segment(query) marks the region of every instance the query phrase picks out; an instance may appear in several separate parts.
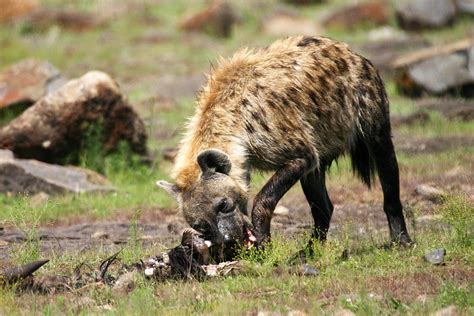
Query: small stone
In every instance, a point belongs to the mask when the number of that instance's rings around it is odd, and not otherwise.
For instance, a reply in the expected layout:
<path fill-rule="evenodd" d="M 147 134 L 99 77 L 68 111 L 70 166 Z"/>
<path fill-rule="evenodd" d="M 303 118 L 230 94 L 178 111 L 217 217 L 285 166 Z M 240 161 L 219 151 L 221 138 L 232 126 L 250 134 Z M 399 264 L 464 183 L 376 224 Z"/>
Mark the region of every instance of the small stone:
<path fill-rule="evenodd" d="M 138 239 L 138 240 L 143 241 L 147 241 L 154 240 L 155 238 L 154 236 L 150 235 L 141 235 L 143 236 L 139 236 Z"/>
<path fill-rule="evenodd" d="M 432 316 L 454 316 L 458 315 L 457 309 L 455 305 L 451 305 L 449 306 L 448 306 L 439 310 L 432 314 Z"/>
<path fill-rule="evenodd" d="M 428 223 L 442 219 L 442 215 L 440 214 L 426 214 L 428 215 L 423 215 L 416 218 L 416 222 L 419 223 Z"/>
<path fill-rule="evenodd" d="M 403 41 L 409 39 L 408 35 L 404 32 L 394 28 L 390 26 L 383 26 L 369 31 L 367 35 L 368 39 L 373 42 L 388 41 Z"/>
<path fill-rule="evenodd" d="M 415 192 L 420 195 L 427 199 L 435 202 L 439 202 L 442 197 L 447 194 L 445 192 L 432 186 L 425 184 L 421 184 L 416 187 Z"/>
<path fill-rule="evenodd" d="M 444 263 L 444 257 L 446 253 L 446 250 L 443 248 L 439 248 L 441 249 L 437 249 L 427 252 L 424 257 L 426 261 L 431 263 L 435 265 L 439 265 Z"/>
<path fill-rule="evenodd" d="M 10 243 L 8 241 L 4 240 L 0 240 L 0 247 L 5 247 L 9 245 Z"/>
<path fill-rule="evenodd" d="M 92 234 L 91 233 L 91 238 L 94 239 L 107 239 L 109 238 L 109 234 L 103 231 L 97 231 Z"/>
<path fill-rule="evenodd" d="M 50 197 L 47 193 L 43 192 L 39 192 L 32 197 L 30 201 L 30 206 L 36 208 L 34 207 L 38 207 L 44 204 L 48 201 Z"/>
<path fill-rule="evenodd" d="M 334 312 L 333 316 L 355 316 L 355 314 L 351 311 L 347 309 L 339 309 Z"/>
<path fill-rule="evenodd" d="M 303 264 L 300 268 L 299 270 L 299 274 L 302 276 L 318 276 L 320 272 L 319 271 L 319 270 L 314 267 L 307 264 Z"/>
<path fill-rule="evenodd" d="M 202 10 L 184 18 L 180 24 L 180 28 L 186 31 L 194 31 L 205 32 L 218 37 L 231 37 L 233 26 L 238 21 L 238 17 L 233 6 L 231 6 L 229 2 L 219 0 L 215 0 L 206 8 Z"/>
<path fill-rule="evenodd" d="M 322 27 L 313 20 L 308 18 L 298 16 L 294 14 L 289 14 L 284 12 L 280 12 L 272 15 L 266 18 L 262 21 L 262 25 L 263 33 L 273 36 L 280 36 L 278 37 L 297 35 L 301 34 L 320 35 L 323 33 Z"/>
<path fill-rule="evenodd" d="M 280 205 L 275 208 L 274 213 L 275 215 L 288 216 L 289 214 L 289 209 L 287 207 Z"/>
<path fill-rule="evenodd" d="M 332 27 L 350 30 L 360 25 L 366 24 L 379 25 L 383 25 L 387 23 L 389 18 L 389 9 L 386 3 L 382 1 L 368 1 L 370 2 L 359 3 L 348 5 L 340 8 L 330 13 L 327 17 L 323 19 L 323 26 L 328 27 Z"/>
<path fill-rule="evenodd" d="M 302 311 L 296 310 L 290 310 L 287 314 L 287 316 L 307 316 L 308 314 Z"/>
<path fill-rule="evenodd" d="M 90 297 L 86 296 L 75 297 L 73 304 L 72 305 L 74 310 L 79 310 L 96 305 L 96 301 Z"/>
<path fill-rule="evenodd" d="M 161 154 L 162 152 L 163 159 L 169 161 L 174 162 L 178 152 L 178 148 L 174 147 L 167 147 L 163 149 L 162 148 Z"/>
<path fill-rule="evenodd" d="M 127 293 L 133 290 L 136 286 L 135 277 L 136 273 L 134 272 L 127 272 L 129 273 L 122 274 L 117 280 L 114 285 L 113 289 L 120 292 Z"/>

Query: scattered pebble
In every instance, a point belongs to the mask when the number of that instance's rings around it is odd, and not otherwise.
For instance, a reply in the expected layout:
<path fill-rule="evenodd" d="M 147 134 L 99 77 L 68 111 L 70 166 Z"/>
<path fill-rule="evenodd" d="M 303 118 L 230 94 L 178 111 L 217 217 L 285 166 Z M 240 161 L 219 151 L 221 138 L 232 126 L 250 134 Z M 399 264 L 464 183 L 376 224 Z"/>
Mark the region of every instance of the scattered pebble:
<path fill-rule="evenodd" d="M 4 240 L 0 240 L 0 247 L 4 247 L 9 245 L 10 243 L 9 242 Z"/>
<path fill-rule="evenodd" d="M 33 208 L 38 207 L 46 203 L 49 199 L 49 197 L 51 196 L 44 192 L 40 192 L 31 197 L 30 206 L 33 207 Z"/>
<path fill-rule="evenodd" d="M 345 309 L 340 309 L 336 311 L 335 311 L 333 315 L 334 316 L 355 316 L 355 315 L 352 311 Z"/>
<path fill-rule="evenodd" d="M 275 208 L 274 213 L 276 215 L 288 216 L 289 214 L 289 209 L 287 207 L 280 205 Z"/>
<path fill-rule="evenodd" d="M 449 306 L 448 306 L 439 310 L 432 314 L 432 316 L 454 316 L 458 315 L 457 309 L 455 305 L 451 305 Z"/>
<path fill-rule="evenodd" d="M 299 310 L 290 310 L 287 314 L 287 316 L 306 316 L 309 315 L 304 312 Z"/>
<path fill-rule="evenodd" d="M 439 248 L 425 253 L 425 257 L 424 255 L 425 260 L 433 264 L 438 265 L 443 264 L 444 262 L 444 257 L 446 253 L 446 250 L 443 248 Z"/>
<path fill-rule="evenodd" d="M 109 234 L 103 231 L 97 231 L 92 234 L 91 233 L 91 238 L 94 239 L 107 239 L 109 238 Z"/>
<path fill-rule="evenodd" d="M 136 288 L 135 275 L 136 273 L 132 272 L 128 272 L 120 276 L 116 282 L 113 288 L 117 291 L 125 293 L 127 293 L 131 291 Z"/>
<path fill-rule="evenodd" d="M 307 264 L 303 264 L 299 269 L 299 275 L 304 276 L 318 276 L 320 272 L 319 271 L 319 270 L 312 266 Z"/>
<path fill-rule="evenodd" d="M 432 186 L 425 184 L 421 184 L 416 187 L 415 192 L 420 195 L 431 201 L 435 202 L 439 202 L 442 197 L 447 193 L 442 190 L 438 189 Z"/>

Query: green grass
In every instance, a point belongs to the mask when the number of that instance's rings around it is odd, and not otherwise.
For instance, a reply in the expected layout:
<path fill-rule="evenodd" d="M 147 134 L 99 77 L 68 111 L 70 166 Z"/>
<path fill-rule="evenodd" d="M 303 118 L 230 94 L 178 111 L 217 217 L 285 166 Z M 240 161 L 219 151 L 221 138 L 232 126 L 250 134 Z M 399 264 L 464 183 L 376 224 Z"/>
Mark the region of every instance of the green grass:
<path fill-rule="evenodd" d="M 109 305 L 112 314 L 123 315 L 128 314 L 145 315 L 151 312 L 162 314 L 186 314 L 193 313 L 216 314 L 241 314 L 247 312 L 268 311 L 285 313 L 291 310 L 301 310 L 311 314 L 317 313 L 327 314 L 342 307 L 359 314 L 391 314 L 396 313 L 425 314 L 452 304 L 465 313 L 473 313 L 472 254 L 473 230 L 466 232 L 465 228 L 472 228 L 474 213 L 473 203 L 461 196 L 447 197 L 438 210 L 444 216 L 440 221 L 450 225 L 443 228 L 428 227 L 418 232 L 415 246 L 409 249 L 388 248 L 382 247 L 386 236 L 375 235 L 349 247 L 350 255 L 348 259 L 343 259 L 340 254 L 348 247 L 338 236 L 334 236 L 324 245 L 316 245 L 317 257 L 309 262 L 321 271 L 318 277 L 300 277 L 294 272 L 297 267 L 288 265 L 288 258 L 305 243 L 305 236 L 290 240 L 276 235 L 268 251 L 243 253 L 240 258 L 245 267 L 239 275 L 209 280 L 204 282 L 192 281 L 183 282 L 171 281 L 160 283 L 150 282 L 139 278 L 137 288 L 127 295 L 115 292 L 111 289 L 94 288 L 76 293 L 61 294 L 48 299 L 41 295 L 33 294 L 21 294 L 22 300 L 13 308 L 14 294 L 5 287 L 0 297 L 1 311 L 19 313 L 33 309 L 38 312 L 56 314 L 81 312 L 86 313 L 96 313 L 100 311 L 98 306 Z M 71 273 L 73 266 L 82 260 L 95 266 L 108 255 L 99 249 L 85 253 L 55 257 L 40 273 Z M 446 266 L 434 266 L 422 260 L 425 252 L 440 247 L 447 248 Z M 93 306 L 76 309 L 74 302 L 85 296 L 93 299 Z M 453 276 L 465 270 L 468 276 L 460 277 L 446 277 L 450 272 Z M 124 262 L 134 262 L 135 256 L 124 255 Z M 142 257 L 150 254 L 150 250 L 139 249 Z M 422 300 L 418 296 L 423 294 L 427 286 L 429 295 Z M 135 244 L 126 245 L 127 251 L 134 251 Z"/>

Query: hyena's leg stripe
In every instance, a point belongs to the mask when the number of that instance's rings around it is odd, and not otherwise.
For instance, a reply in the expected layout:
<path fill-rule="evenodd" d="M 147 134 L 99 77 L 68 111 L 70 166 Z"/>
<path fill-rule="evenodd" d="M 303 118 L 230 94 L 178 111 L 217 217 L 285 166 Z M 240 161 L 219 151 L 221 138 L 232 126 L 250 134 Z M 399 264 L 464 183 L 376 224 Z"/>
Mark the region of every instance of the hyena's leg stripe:
<path fill-rule="evenodd" d="M 301 180 L 301 184 L 303 191 L 310 206 L 315 225 L 313 237 L 319 240 L 325 240 L 329 227 L 334 207 L 327 192 L 325 181 L 325 168 L 321 167 L 320 171 L 314 171 L 304 176 Z"/>
<path fill-rule="evenodd" d="M 400 197 L 399 170 L 396 156 L 392 140 L 388 132 L 383 132 L 383 136 L 377 138 L 372 147 L 378 173 L 384 196 L 384 208 L 389 224 L 391 238 L 393 242 L 399 242 L 405 245 L 411 242 L 407 229 L 403 213 Z"/>
<path fill-rule="evenodd" d="M 258 242 L 263 242 L 268 240 L 270 236 L 270 224 L 273 212 L 278 202 L 283 196 L 297 181 L 303 177 L 310 167 L 311 163 L 304 159 L 293 160 L 284 167 L 278 170 L 263 187 L 254 199 L 252 214 L 252 222 L 257 236 Z"/>

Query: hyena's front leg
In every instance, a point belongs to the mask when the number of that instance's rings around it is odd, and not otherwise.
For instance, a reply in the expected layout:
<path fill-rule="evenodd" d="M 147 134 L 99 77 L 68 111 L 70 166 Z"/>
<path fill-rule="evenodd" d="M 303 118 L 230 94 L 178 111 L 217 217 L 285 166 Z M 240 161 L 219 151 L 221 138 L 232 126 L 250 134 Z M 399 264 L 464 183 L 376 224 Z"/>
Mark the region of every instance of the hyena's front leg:
<path fill-rule="evenodd" d="M 282 168 L 277 171 L 264 186 L 257 195 L 254 200 L 252 212 L 252 223 L 254 227 L 254 233 L 257 239 L 257 244 L 260 245 L 268 241 L 270 237 L 270 225 L 274 209 L 279 201 L 288 190 L 302 177 L 308 172 L 312 165 L 307 159 L 298 159 L 292 161 Z"/>

